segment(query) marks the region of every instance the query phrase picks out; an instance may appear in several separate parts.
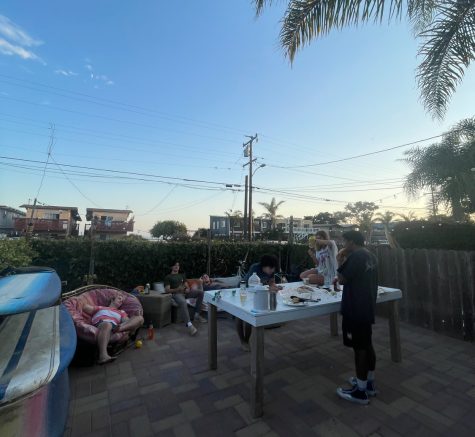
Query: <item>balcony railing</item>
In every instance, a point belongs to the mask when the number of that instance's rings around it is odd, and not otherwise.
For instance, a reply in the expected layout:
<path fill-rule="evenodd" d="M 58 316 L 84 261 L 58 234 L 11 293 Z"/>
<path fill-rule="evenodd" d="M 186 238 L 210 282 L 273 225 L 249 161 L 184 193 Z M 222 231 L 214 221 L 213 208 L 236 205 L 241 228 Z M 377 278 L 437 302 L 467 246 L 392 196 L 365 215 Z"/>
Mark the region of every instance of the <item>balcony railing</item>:
<path fill-rule="evenodd" d="M 134 221 L 124 222 L 119 222 L 115 221 L 111 222 L 105 222 L 99 221 L 94 225 L 94 233 L 122 233 L 133 232 L 134 228 Z"/>
<path fill-rule="evenodd" d="M 61 233 L 68 234 L 69 222 L 68 220 L 54 219 L 40 219 L 20 218 L 16 218 L 14 224 L 15 230 L 21 232 L 26 230 L 29 223 L 31 222 L 33 225 L 33 232 L 44 232 Z M 77 229 L 75 224 L 71 226 L 71 230 Z"/>

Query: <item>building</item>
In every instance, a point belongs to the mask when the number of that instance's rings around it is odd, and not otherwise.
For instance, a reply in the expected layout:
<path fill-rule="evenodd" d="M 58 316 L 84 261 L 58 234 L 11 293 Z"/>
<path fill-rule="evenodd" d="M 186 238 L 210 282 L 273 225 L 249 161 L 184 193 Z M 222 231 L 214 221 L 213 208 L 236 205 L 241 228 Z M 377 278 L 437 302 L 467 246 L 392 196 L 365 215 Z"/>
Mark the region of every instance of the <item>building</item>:
<path fill-rule="evenodd" d="M 129 219 L 130 214 L 134 211 L 128 210 L 105 209 L 89 208 L 86 211 L 86 220 L 91 223 L 85 225 L 85 235 L 90 235 L 91 229 L 95 238 L 102 240 L 107 240 L 114 239 L 126 236 L 128 232 L 133 232 L 134 228 L 134 222 L 133 217 Z"/>
<path fill-rule="evenodd" d="M 212 238 L 234 238 L 241 239 L 244 235 L 244 217 L 215 216 L 210 216 L 210 229 Z M 253 218 L 253 233 L 254 237 L 259 237 L 262 233 L 271 229 L 271 225 L 270 220 L 261 218 Z"/>
<path fill-rule="evenodd" d="M 20 233 L 15 230 L 15 219 L 25 217 L 25 213 L 24 212 L 4 205 L 0 205 L 0 236 L 5 236 L 10 237 L 20 235 Z"/>
<path fill-rule="evenodd" d="M 66 238 L 72 236 L 78 236 L 79 232 L 79 222 L 81 218 L 76 207 L 38 205 L 37 206 L 24 204 L 19 207 L 27 209 L 25 217 L 18 217 L 14 219 L 14 223 L 15 231 L 23 235 L 27 233 L 28 227 L 30 227 L 30 234 L 51 238 Z"/>

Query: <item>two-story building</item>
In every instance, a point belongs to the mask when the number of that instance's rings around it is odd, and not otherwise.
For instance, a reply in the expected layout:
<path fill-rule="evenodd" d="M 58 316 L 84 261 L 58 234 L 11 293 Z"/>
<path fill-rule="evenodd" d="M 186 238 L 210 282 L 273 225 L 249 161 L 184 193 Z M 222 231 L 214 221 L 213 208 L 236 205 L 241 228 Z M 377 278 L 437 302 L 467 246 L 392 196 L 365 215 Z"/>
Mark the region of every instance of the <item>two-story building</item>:
<path fill-rule="evenodd" d="M 18 217 L 14 219 L 14 223 L 15 231 L 23 235 L 28 232 L 32 235 L 44 236 L 51 238 L 65 238 L 71 236 L 77 236 L 79 233 L 79 223 L 81 218 L 76 207 L 41 205 L 30 205 L 24 204 L 19 207 L 27 209 L 25 217 Z"/>
<path fill-rule="evenodd" d="M 0 235 L 10 237 L 16 236 L 21 234 L 15 230 L 15 219 L 25 217 L 25 213 L 24 212 L 4 205 L 0 205 Z"/>
<path fill-rule="evenodd" d="M 133 232 L 134 228 L 134 222 L 133 217 L 129 219 L 130 214 L 134 211 L 128 210 L 107 209 L 87 208 L 86 213 L 86 220 L 91 222 L 85 225 L 85 235 L 91 235 L 91 230 L 94 238 L 102 240 L 107 240 L 120 238 L 126 236 L 128 232 Z"/>
<path fill-rule="evenodd" d="M 212 215 L 210 218 L 210 229 L 212 238 L 229 238 L 242 239 L 244 235 L 244 217 L 236 217 Z M 271 224 L 270 220 L 262 218 L 253 218 L 253 235 L 256 239 L 263 233 L 271 229 Z"/>

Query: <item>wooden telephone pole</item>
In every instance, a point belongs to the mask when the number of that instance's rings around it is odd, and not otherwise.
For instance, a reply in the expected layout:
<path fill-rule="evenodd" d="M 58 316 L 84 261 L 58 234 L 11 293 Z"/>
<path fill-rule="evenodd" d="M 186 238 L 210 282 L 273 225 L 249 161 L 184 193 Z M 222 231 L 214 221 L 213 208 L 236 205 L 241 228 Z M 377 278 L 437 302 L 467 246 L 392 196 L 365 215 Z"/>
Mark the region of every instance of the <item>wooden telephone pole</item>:
<path fill-rule="evenodd" d="M 253 159 L 253 142 L 258 141 L 258 137 L 257 133 L 253 136 L 247 136 L 250 140 L 243 144 L 244 152 L 244 156 L 249 158 L 249 162 L 243 165 L 243 167 L 249 165 L 248 188 L 246 191 L 248 192 L 248 209 L 247 207 L 248 215 L 248 227 L 247 225 L 248 240 L 252 242 L 253 236 L 253 225 L 252 202 L 252 179 L 253 175 L 252 170 L 253 162 L 257 159 Z"/>

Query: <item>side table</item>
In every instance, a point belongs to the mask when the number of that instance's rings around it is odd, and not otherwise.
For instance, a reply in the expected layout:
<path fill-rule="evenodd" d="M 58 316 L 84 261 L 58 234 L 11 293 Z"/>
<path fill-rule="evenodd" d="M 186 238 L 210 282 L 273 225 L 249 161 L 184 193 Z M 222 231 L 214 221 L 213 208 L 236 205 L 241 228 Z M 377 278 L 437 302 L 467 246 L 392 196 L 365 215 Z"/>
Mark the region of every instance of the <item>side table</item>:
<path fill-rule="evenodd" d="M 151 322 L 155 328 L 165 326 L 171 323 L 171 295 L 169 294 L 160 293 L 154 290 L 150 290 L 150 294 L 142 294 L 137 297 L 142 305 L 144 314 L 144 320 L 146 325 Z"/>

